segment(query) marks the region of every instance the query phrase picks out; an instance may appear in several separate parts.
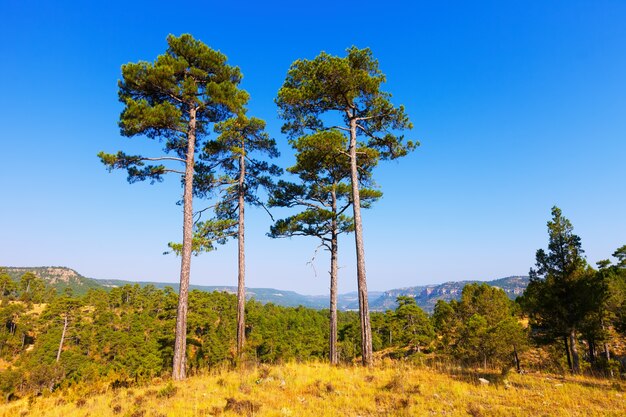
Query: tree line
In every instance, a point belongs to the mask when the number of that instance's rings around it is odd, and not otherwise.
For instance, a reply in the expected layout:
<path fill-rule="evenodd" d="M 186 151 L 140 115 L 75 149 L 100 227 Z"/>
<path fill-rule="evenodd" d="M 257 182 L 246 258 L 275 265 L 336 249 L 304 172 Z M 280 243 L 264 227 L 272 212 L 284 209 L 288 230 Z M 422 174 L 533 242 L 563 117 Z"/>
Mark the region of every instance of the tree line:
<path fill-rule="evenodd" d="M 466 284 L 459 300 L 438 301 L 432 315 L 427 315 L 412 297 L 400 296 L 395 310 L 371 313 L 372 348 L 382 356 L 409 358 L 424 363 L 444 360 L 466 367 L 514 369 L 534 369 L 621 377 L 626 370 L 623 363 L 626 331 L 626 244 L 613 253 L 614 260 L 599 261 L 597 270 L 588 265 L 583 255 L 581 239 L 573 233 L 573 226 L 555 206 L 548 227 L 548 250 L 538 249 L 529 287 L 513 302 L 502 289 L 482 283 Z M 59 294 L 36 275 L 27 272 L 17 282 L 0 270 L 0 365 L 0 389 L 8 398 L 34 393 L 43 393 L 81 383 L 125 386 L 167 374 L 175 355 L 174 332 L 180 299 L 172 288 L 158 289 L 153 286 L 127 285 L 109 290 L 93 289 L 79 298 L 68 287 Z M 246 317 L 244 354 L 249 360 L 272 363 L 291 360 L 328 360 L 334 363 L 362 360 L 362 334 L 359 313 L 292 307 L 282 307 L 249 300 L 244 304 Z M 220 364 L 235 365 L 240 361 L 241 349 L 238 343 L 238 295 L 216 292 L 210 293 L 193 290 L 188 295 L 189 311 L 186 323 L 186 372 L 195 373 Z M 337 321 L 336 357 L 331 356 L 330 333 L 332 320 Z M 533 360 L 533 351 L 547 353 L 548 362 Z"/>
<path fill-rule="evenodd" d="M 109 290 L 93 289 L 83 296 L 74 296 L 70 288 L 58 294 L 37 277 L 28 273 L 17 283 L 7 275 L 0 273 L 2 288 L 0 307 L 0 360 L 9 366 L 0 371 L 0 389 L 7 398 L 48 392 L 82 383 L 98 386 L 127 386 L 169 373 L 174 355 L 174 332 L 179 297 L 172 288 L 158 289 L 153 286 L 127 285 Z M 289 361 L 328 360 L 330 352 L 329 339 L 331 314 L 329 310 L 318 310 L 302 307 L 285 307 L 248 300 L 246 304 L 245 354 L 248 359 L 262 364 Z M 187 320 L 187 349 L 185 361 L 187 373 L 194 374 L 215 366 L 238 364 L 237 329 L 237 294 L 192 290 L 189 294 L 189 314 Z M 463 356 L 473 348 L 463 343 L 455 343 L 465 350 L 449 351 L 441 337 L 448 328 L 442 311 L 430 318 L 410 297 L 400 297 L 398 307 L 392 311 L 372 313 L 372 329 L 373 351 L 387 352 L 393 357 L 430 354 L 436 352 L 449 353 L 473 363 L 473 357 Z M 336 315 L 338 325 L 337 362 L 345 364 L 361 359 L 361 338 L 359 313 L 338 311 Z M 468 295 L 477 292 L 495 293 L 506 308 L 500 312 L 515 323 L 509 309 L 513 304 L 501 290 L 485 285 L 472 284 L 464 290 L 463 307 L 476 301 Z M 504 353 L 497 357 L 488 351 L 489 367 L 509 363 Z M 486 296 L 481 295 L 476 298 L 487 306 Z"/>

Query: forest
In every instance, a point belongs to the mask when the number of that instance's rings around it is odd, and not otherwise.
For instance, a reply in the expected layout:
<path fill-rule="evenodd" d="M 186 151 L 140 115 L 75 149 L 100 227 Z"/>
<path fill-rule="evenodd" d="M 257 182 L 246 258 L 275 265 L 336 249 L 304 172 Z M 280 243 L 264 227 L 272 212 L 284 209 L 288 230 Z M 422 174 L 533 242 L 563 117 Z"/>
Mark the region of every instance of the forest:
<path fill-rule="evenodd" d="M 467 284 L 459 301 L 439 301 L 431 317 L 419 308 L 411 297 L 399 297 L 397 309 L 372 313 L 373 349 L 377 358 L 405 359 L 426 365 L 440 363 L 470 368 L 567 373 L 587 373 L 599 376 L 621 378 L 624 372 L 626 321 L 626 246 L 614 252 L 615 264 L 604 261 L 594 270 L 580 258 L 573 258 L 572 248 L 580 250 L 579 239 L 571 233 L 571 225 L 555 210 L 556 217 L 549 223 L 550 229 L 567 233 L 551 236 L 549 251 L 538 250 L 535 275 L 526 293 L 512 302 L 501 289 L 483 284 Z M 151 286 L 128 285 L 108 290 L 91 289 L 83 296 L 74 296 L 69 289 L 59 294 L 34 274 L 25 273 L 18 282 L 3 272 L 0 276 L 0 319 L 3 325 L 0 334 L 0 387 L 6 399 L 47 393 L 79 384 L 107 383 L 114 387 L 141 384 L 169 374 L 173 357 L 174 334 L 178 297 L 171 287 L 161 290 Z M 190 375 L 219 366 L 239 366 L 242 361 L 273 364 L 294 361 L 329 360 L 329 311 L 261 304 L 253 300 L 246 302 L 246 344 L 243 359 L 239 359 L 236 348 L 237 299 L 235 294 L 194 291 L 189 294 L 186 367 Z M 351 363 L 359 359 L 361 342 L 358 313 L 339 311 L 338 316 L 338 363 Z M 551 264 L 547 259 L 555 260 L 563 253 L 579 264 L 566 276 L 557 274 L 562 264 Z M 554 246 L 569 240 L 574 246 Z"/>

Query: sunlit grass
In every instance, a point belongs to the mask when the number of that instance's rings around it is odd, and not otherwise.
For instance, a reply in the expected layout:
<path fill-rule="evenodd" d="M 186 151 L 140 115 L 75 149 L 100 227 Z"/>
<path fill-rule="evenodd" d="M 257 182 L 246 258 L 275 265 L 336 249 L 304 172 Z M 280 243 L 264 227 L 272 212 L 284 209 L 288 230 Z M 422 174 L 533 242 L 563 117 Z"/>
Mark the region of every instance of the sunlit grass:
<path fill-rule="evenodd" d="M 98 394 L 85 395 L 76 389 L 36 398 L 24 399 L 1 406 L 0 416 L 43 416 L 47 417 L 122 416 L 132 417 L 225 416 L 424 416 L 435 415 L 468 416 L 626 416 L 626 384 L 619 382 L 581 377 L 558 377 L 541 374 L 516 375 L 480 374 L 459 370 L 438 371 L 425 367 L 418 367 L 398 361 L 384 361 L 371 369 L 354 366 L 333 367 L 322 363 L 314 363 L 243 367 L 239 370 L 215 369 L 202 376 L 195 376 L 182 383 L 162 381 L 140 388 L 113 389 L 102 386 Z M 482 384 L 478 377 L 485 377 L 490 383 Z"/>

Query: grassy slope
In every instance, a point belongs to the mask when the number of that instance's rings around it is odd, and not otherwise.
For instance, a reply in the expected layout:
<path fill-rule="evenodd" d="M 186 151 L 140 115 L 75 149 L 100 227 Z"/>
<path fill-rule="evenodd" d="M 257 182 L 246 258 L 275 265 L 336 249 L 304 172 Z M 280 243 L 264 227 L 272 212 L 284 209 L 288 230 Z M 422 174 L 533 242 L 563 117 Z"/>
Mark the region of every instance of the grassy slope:
<path fill-rule="evenodd" d="M 371 370 L 358 367 L 332 367 L 320 363 L 295 364 L 245 369 L 238 372 L 230 370 L 215 370 L 206 375 L 193 377 L 182 383 L 175 384 L 159 382 L 147 387 L 113 390 L 102 388 L 102 393 L 89 396 L 76 391 L 68 391 L 28 401 L 24 399 L 0 407 L 0 416 L 57 416 L 61 417 L 106 416 L 158 417 L 171 416 L 249 415 L 260 416 L 424 416 L 432 415 L 491 416 L 626 416 L 626 396 L 624 384 L 588 378 L 560 378 L 541 375 L 510 375 L 507 380 L 484 385 L 479 383 L 476 375 L 443 373 L 427 368 L 418 368 L 395 362 L 385 362 Z"/>

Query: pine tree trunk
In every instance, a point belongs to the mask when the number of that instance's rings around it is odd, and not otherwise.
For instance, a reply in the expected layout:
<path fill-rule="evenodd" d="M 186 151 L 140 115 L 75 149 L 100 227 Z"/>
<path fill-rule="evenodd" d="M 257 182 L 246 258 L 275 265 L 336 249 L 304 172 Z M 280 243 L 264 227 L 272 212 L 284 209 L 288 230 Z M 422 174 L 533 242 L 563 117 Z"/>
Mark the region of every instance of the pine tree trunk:
<path fill-rule="evenodd" d="M 579 361 L 579 356 L 576 339 L 576 333 L 575 329 L 571 329 L 569 337 L 570 341 L 570 345 L 572 360 L 572 372 L 576 374 L 580 372 Z"/>
<path fill-rule="evenodd" d="M 595 342 L 592 340 L 588 340 L 588 347 L 589 357 L 589 361 L 591 364 L 595 364 L 596 360 L 596 351 Z"/>
<path fill-rule="evenodd" d="M 64 319 L 64 324 L 61 337 L 59 346 L 56 358 L 56 362 L 59 362 L 63 346 L 67 328 L 68 324 L 68 316 L 69 315 L 65 314 Z"/>
<path fill-rule="evenodd" d="M 609 371 L 609 375 L 611 378 L 614 377 L 613 369 L 610 366 L 610 354 L 609 347 L 608 343 L 605 342 L 603 346 L 604 348 L 604 353 L 606 361 L 607 366 Z"/>
<path fill-rule="evenodd" d="M 238 284 L 237 299 L 238 303 L 237 312 L 237 355 L 239 360 L 243 358 L 245 339 L 245 262 L 244 239 L 244 225 L 245 167 L 245 162 L 244 145 L 242 142 L 242 153 L 240 156 L 240 173 L 238 187 L 238 202 L 239 206 L 238 225 Z"/>
<path fill-rule="evenodd" d="M 329 338 L 330 350 L 330 363 L 334 365 L 338 363 L 337 340 L 337 292 L 338 270 L 338 237 L 337 212 L 337 201 L 335 191 L 334 189 L 331 194 L 332 196 L 332 207 L 333 217 L 332 221 L 331 250 L 330 292 L 330 334 Z"/>
<path fill-rule="evenodd" d="M 614 375 L 613 371 L 610 367 L 610 360 L 611 358 L 608 344 L 605 339 L 603 343 L 603 351 L 606 362 L 606 366 L 608 367 L 609 376 L 612 378 Z M 604 321 L 603 319 L 601 323 L 601 328 L 604 332 L 605 328 Z"/>
<path fill-rule="evenodd" d="M 573 371 L 572 363 L 570 353 L 569 345 L 568 341 L 567 336 L 564 336 L 563 338 L 564 346 L 566 354 L 567 359 L 568 367 L 570 371 Z"/>
<path fill-rule="evenodd" d="M 513 349 L 515 363 L 516 367 L 516 370 L 519 374 L 521 371 L 521 367 L 519 358 L 518 353 L 516 347 L 516 345 L 513 345 L 514 351 Z"/>
<path fill-rule="evenodd" d="M 356 137 L 356 119 L 353 117 L 350 121 L 350 144 L 349 148 L 352 194 L 352 202 L 355 231 L 355 237 L 357 264 L 357 286 L 359 301 L 359 307 L 361 331 L 361 344 L 362 362 L 364 366 L 371 366 L 373 362 L 371 326 L 368 301 L 363 236 L 360 203 L 360 196 L 356 149 L 357 144 Z"/>
<path fill-rule="evenodd" d="M 189 119 L 187 136 L 188 138 L 184 184 L 183 203 L 183 243 L 181 259 L 180 286 L 177 313 L 172 379 L 177 380 L 184 380 L 186 376 L 186 336 L 188 301 L 188 293 L 190 274 L 190 267 L 192 251 L 193 229 L 193 210 L 192 206 L 193 196 L 194 160 L 196 134 L 196 108 L 192 107 L 189 111 Z"/>

